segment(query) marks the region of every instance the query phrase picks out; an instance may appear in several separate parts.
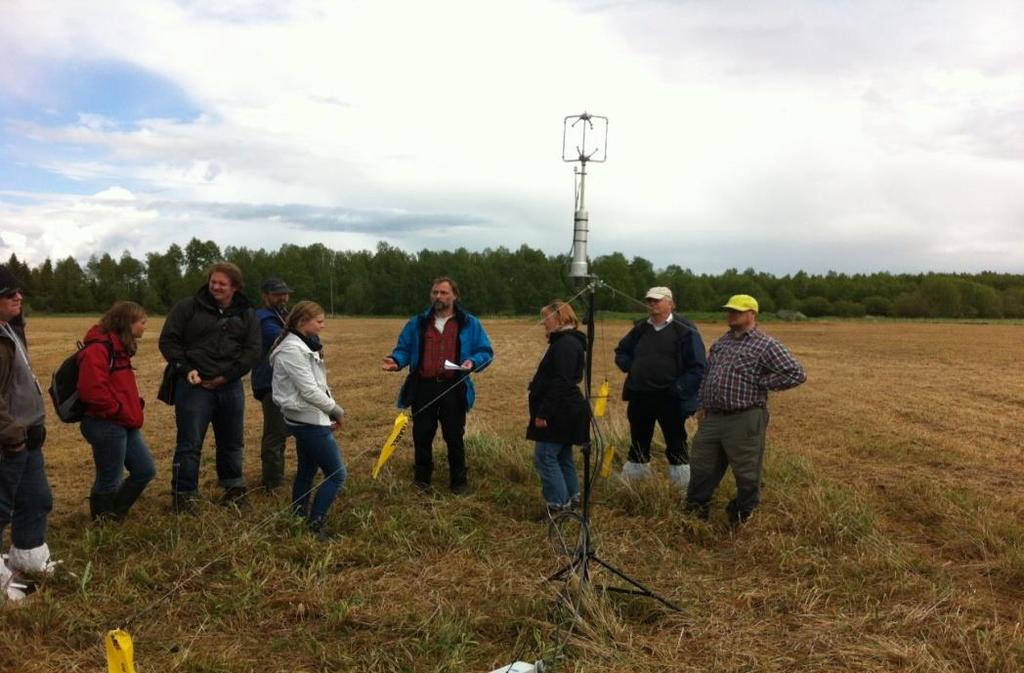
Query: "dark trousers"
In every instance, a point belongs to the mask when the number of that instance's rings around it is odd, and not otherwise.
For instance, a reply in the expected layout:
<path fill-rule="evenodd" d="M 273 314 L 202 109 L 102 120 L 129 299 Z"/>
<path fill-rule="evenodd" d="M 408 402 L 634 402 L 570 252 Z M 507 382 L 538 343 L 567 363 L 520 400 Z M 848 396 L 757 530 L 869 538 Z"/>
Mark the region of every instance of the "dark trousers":
<path fill-rule="evenodd" d="M 42 448 L 46 434 L 44 425 L 29 427 L 26 449 L 16 452 L 0 452 L 0 541 L 7 525 L 11 523 L 11 537 L 12 547 L 25 550 L 37 548 L 45 542 L 49 516 L 53 503 L 52 492 L 46 476 Z"/>
<path fill-rule="evenodd" d="M 727 509 L 732 518 L 745 518 L 759 505 L 768 411 L 762 408 L 753 408 L 736 414 L 710 414 L 701 421 L 693 443 L 691 465 L 691 475 L 687 495 L 687 507 L 706 516 L 713 494 L 723 478 L 727 467 L 731 466 L 736 483 L 737 493 L 736 498 L 728 504 Z"/>
<path fill-rule="evenodd" d="M 688 455 L 686 445 L 687 435 L 680 401 L 669 392 L 631 392 L 627 408 L 627 416 L 630 427 L 631 443 L 628 461 L 638 463 L 648 463 L 650 459 L 650 449 L 656 421 L 661 428 L 666 444 L 666 457 L 670 465 L 679 465 L 688 463 Z"/>
<path fill-rule="evenodd" d="M 182 378 L 177 383 L 175 393 L 175 416 L 177 428 L 177 444 L 173 460 L 171 486 L 173 493 L 192 494 L 198 492 L 198 484 L 202 445 L 208 428 L 212 423 L 216 444 L 216 466 L 219 485 L 224 488 L 244 487 L 245 483 L 243 472 L 244 418 L 244 393 L 241 379 L 231 382 L 212 390 L 190 384 Z"/>
<path fill-rule="evenodd" d="M 262 484 L 266 488 L 276 488 L 281 485 L 284 476 L 285 446 L 288 430 L 283 415 L 278 406 L 274 403 L 271 392 L 267 391 L 260 401 L 262 406 L 263 416 L 263 431 L 261 445 Z"/>
<path fill-rule="evenodd" d="M 432 445 L 439 423 L 448 451 L 450 485 L 454 487 L 467 483 L 467 469 L 465 459 L 464 436 L 466 417 L 465 388 L 454 379 L 437 380 L 429 379 L 417 379 L 413 405 L 413 439 L 415 451 L 415 482 L 430 484 L 433 471 L 433 458 Z"/>
<path fill-rule="evenodd" d="M 311 521 L 318 521 L 324 518 L 337 497 L 347 478 L 347 471 L 338 445 L 329 426 L 293 425 L 288 428 L 296 438 L 297 468 L 292 494 L 293 508 L 296 513 L 307 518 Z M 311 502 L 311 495 L 314 488 L 314 480 L 318 470 L 323 473 L 324 478 Z"/>

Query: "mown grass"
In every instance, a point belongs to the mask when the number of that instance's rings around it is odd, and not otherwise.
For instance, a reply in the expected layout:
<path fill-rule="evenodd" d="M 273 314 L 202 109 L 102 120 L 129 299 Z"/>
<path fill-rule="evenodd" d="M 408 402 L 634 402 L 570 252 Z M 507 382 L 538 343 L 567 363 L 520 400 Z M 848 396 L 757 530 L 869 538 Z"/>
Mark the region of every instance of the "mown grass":
<path fill-rule="evenodd" d="M 92 463 L 69 427 L 55 426 L 47 450 L 58 503 L 49 540 L 64 565 L 27 603 L 0 609 L 0 671 L 103 671 L 102 634 L 122 625 L 134 636 L 139 671 L 488 671 L 513 660 L 547 658 L 559 671 L 1016 671 L 1024 669 L 1024 567 L 1022 501 L 1013 488 L 989 488 L 1020 473 L 1020 466 L 993 444 L 974 454 L 944 428 L 935 436 L 925 433 L 935 414 L 890 417 L 883 403 L 869 420 L 860 407 L 873 399 L 849 392 L 850 353 L 871 351 L 861 326 L 847 351 L 818 326 L 786 337 L 812 373 L 808 389 L 781 398 L 770 432 L 764 505 L 748 526 L 729 528 L 721 511 L 734 489 L 727 475 L 709 522 L 687 519 L 656 455 L 654 479 L 638 487 L 600 478 L 595 490 L 593 532 L 599 555 L 683 608 L 679 614 L 650 599 L 602 592 L 615 576 L 594 566 L 592 587 L 544 580 L 566 561 L 553 550 L 544 523 L 530 445 L 522 438 L 522 391 L 540 346 L 481 377 L 480 408 L 471 416 L 469 448 L 473 493 L 463 499 L 447 494 L 440 447 L 436 494 L 420 495 L 409 486 L 411 453 L 406 444 L 377 482 L 368 479 L 369 466 L 395 412 L 387 406 L 398 378 L 356 378 L 339 365 L 341 399 L 361 425 L 342 433 L 351 476 L 331 521 L 340 538 L 320 544 L 287 515 L 287 495 L 254 493 L 246 510 L 216 505 L 212 465 L 203 467 L 205 501 L 196 517 L 169 514 L 164 481 L 155 483 L 124 524 L 89 525 L 82 498 L 91 479 Z M 330 362 L 367 360 L 396 325 L 365 323 L 327 346 Z M 165 409 L 155 409 L 146 428 L 160 467 L 166 469 L 173 430 Z M 626 431 L 617 402 L 602 427 L 621 464 Z M 511 349 L 501 341 L 524 332 L 519 322 L 491 327 L 501 353 Z M 49 363 L 62 354 L 59 344 L 38 339 L 32 351 Z M 154 358 L 139 363 L 144 388 L 154 388 L 159 371 Z M 889 338 L 901 361 L 916 356 L 907 342 Z M 259 414 L 249 415 L 247 441 L 255 445 Z M 931 389 L 922 383 L 907 395 L 932 402 Z M 247 470 L 255 480 L 259 464 L 250 450 Z"/>

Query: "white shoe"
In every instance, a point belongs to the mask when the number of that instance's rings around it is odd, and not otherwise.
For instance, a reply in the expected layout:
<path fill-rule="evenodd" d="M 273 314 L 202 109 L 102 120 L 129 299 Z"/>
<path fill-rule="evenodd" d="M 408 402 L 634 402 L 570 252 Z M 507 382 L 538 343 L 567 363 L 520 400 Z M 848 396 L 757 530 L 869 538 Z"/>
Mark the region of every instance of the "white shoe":
<path fill-rule="evenodd" d="M 648 479 L 651 475 L 650 463 L 637 463 L 628 461 L 624 463 L 620 478 L 625 482 L 638 481 Z"/>
<path fill-rule="evenodd" d="M 668 467 L 668 478 L 671 484 L 676 487 L 681 491 L 685 493 L 688 487 L 690 480 L 690 467 L 688 464 L 674 465 L 669 464 Z"/>
<path fill-rule="evenodd" d="M 4 563 L 0 562 L 0 602 L 5 598 L 13 602 L 19 601 L 25 598 L 28 592 L 28 586 L 16 581 L 11 571 Z"/>
<path fill-rule="evenodd" d="M 19 571 L 31 574 L 40 574 L 49 576 L 53 574 L 56 567 L 60 562 L 51 559 L 48 544 L 44 543 L 38 547 L 26 550 L 17 548 L 12 546 L 7 557 L 6 565 L 13 571 Z"/>

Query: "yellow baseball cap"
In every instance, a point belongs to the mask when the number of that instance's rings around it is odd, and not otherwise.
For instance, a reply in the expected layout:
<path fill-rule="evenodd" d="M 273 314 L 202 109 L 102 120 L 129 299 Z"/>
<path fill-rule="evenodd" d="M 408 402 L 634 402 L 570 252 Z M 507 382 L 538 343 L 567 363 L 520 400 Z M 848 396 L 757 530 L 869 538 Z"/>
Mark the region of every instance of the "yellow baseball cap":
<path fill-rule="evenodd" d="M 753 297 L 749 295 L 733 295 L 723 307 L 724 308 L 743 312 L 748 311 L 752 311 L 756 313 L 760 310 L 757 300 Z"/>

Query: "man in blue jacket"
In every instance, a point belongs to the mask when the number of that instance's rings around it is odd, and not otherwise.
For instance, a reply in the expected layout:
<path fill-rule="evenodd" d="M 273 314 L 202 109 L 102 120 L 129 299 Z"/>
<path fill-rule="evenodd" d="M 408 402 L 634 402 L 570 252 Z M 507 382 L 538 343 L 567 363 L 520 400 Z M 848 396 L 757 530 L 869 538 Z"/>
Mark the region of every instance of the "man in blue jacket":
<path fill-rule="evenodd" d="M 685 419 L 697 411 L 698 393 L 706 364 L 704 344 L 696 327 L 688 320 L 674 312 L 675 304 L 671 290 L 666 287 L 653 287 L 647 293 L 645 299 L 650 317 L 637 322 L 615 349 L 615 363 L 626 375 L 622 398 L 627 401 L 627 415 L 630 427 L 631 443 L 628 460 L 624 465 L 622 475 L 625 481 L 649 476 L 650 448 L 656 421 L 661 428 L 665 440 L 669 479 L 684 492 L 689 482 L 689 465 L 686 441 Z"/>
<path fill-rule="evenodd" d="M 432 284 L 431 305 L 426 311 L 411 318 L 402 330 L 392 354 L 383 360 L 384 371 L 398 371 L 408 365 L 410 372 L 398 396 L 399 408 L 412 407 L 413 437 L 415 452 L 414 484 L 422 490 L 429 490 L 433 471 L 432 445 L 439 423 L 448 451 L 450 487 L 454 494 L 464 494 L 469 491 L 463 438 L 467 412 L 473 407 L 475 395 L 470 373 L 480 371 L 493 361 L 494 354 L 489 338 L 479 320 L 458 306 L 459 293 L 458 286 L 450 277 L 438 277 Z"/>
<path fill-rule="evenodd" d="M 263 414 L 263 431 L 261 445 L 262 485 L 268 492 L 280 487 L 284 473 L 284 450 L 288 434 L 283 415 L 272 399 L 272 379 L 273 371 L 268 359 L 271 348 L 285 327 L 291 290 L 285 282 L 276 278 L 268 278 L 261 285 L 263 306 L 255 312 L 260 325 L 262 345 L 261 358 L 252 371 L 251 384 L 254 397 L 261 403 Z"/>

